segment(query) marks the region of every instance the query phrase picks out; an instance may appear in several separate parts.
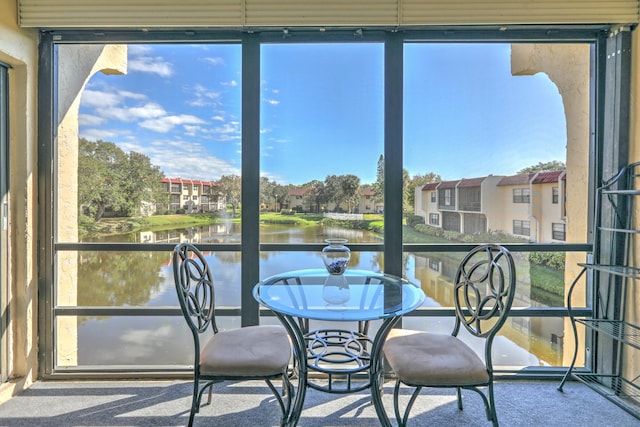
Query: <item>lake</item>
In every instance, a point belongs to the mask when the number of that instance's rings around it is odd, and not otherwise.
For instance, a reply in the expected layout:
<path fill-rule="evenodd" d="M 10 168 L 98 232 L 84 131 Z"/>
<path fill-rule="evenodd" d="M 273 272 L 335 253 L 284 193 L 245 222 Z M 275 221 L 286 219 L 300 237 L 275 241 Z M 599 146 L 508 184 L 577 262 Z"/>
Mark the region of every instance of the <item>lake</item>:
<path fill-rule="evenodd" d="M 115 317 L 79 317 L 78 322 L 78 362 L 79 366 L 102 365 L 191 365 L 191 335 L 182 317 L 143 316 Z M 79 253 L 78 268 L 78 306 L 177 306 L 171 266 L 171 254 L 163 252 L 88 252 Z M 495 343 L 495 366 L 562 366 L 562 337 L 564 333 L 564 318 L 524 318 L 510 318 Z M 407 253 L 404 257 L 404 277 L 421 286 L 427 296 L 424 307 L 449 307 L 453 305 L 452 280 L 463 253 Z M 239 224 L 217 224 L 169 231 L 150 231 L 109 237 L 90 241 L 169 243 L 188 241 L 196 243 L 240 243 Z M 304 227 L 261 224 L 260 241 L 264 243 L 318 243 L 329 237 L 347 238 L 351 243 L 380 243 L 380 236 L 367 231 L 318 226 Z M 205 256 L 212 269 L 216 290 L 216 306 L 240 307 L 240 252 L 206 252 Z M 513 253 L 517 263 L 518 290 L 513 307 L 530 307 L 563 306 L 563 298 L 531 287 L 531 267 L 526 253 Z M 260 277 L 267 277 L 283 271 L 308 268 L 323 268 L 321 252 L 265 252 L 260 255 Z M 411 317 L 404 320 L 405 327 L 450 333 L 454 319 L 437 317 Z M 383 254 L 378 252 L 353 252 L 349 268 L 383 271 Z M 220 328 L 240 327 L 240 319 L 236 317 L 223 317 L 218 319 Z"/>

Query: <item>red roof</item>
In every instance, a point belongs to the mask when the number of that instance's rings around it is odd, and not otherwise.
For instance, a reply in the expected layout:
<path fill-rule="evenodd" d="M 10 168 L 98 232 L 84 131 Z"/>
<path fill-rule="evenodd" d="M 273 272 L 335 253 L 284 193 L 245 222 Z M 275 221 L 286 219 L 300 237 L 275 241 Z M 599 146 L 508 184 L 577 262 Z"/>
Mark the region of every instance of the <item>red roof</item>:
<path fill-rule="evenodd" d="M 373 196 L 375 195 L 375 191 L 371 188 L 364 188 L 362 191 L 362 195 L 365 196 Z"/>
<path fill-rule="evenodd" d="M 188 179 L 178 178 L 170 178 L 165 177 L 160 182 L 173 184 L 174 183 L 183 184 L 211 186 L 217 186 L 217 183 L 213 181 L 205 181 Z"/>
<path fill-rule="evenodd" d="M 460 181 L 456 180 L 457 181 L 443 181 L 438 188 L 438 189 L 442 189 L 455 188 L 456 186 Z"/>
<path fill-rule="evenodd" d="M 559 170 L 555 171 L 551 171 L 541 172 L 536 176 L 532 182 L 534 184 L 557 183 L 561 174 L 565 171 L 563 170 Z"/>
<path fill-rule="evenodd" d="M 307 188 L 291 188 L 289 191 L 289 195 L 292 196 L 304 196 L 308 190 Z"/>
<path fill-rule="evenodd" d="M 431 183 L 425 184 L 423 188 L 421 189 L 424 191 L 431 190 L 435 190 L 440 184 L 440 182 L 433 182 L 435 183 Z"/>

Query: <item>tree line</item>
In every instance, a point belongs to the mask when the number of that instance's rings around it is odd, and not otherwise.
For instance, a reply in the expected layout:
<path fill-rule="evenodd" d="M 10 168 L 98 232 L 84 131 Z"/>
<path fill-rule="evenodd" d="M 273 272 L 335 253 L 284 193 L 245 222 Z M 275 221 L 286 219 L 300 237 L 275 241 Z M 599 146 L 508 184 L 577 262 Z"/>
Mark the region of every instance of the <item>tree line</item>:
<path fill-rule="evenodd" d="M 159 166 L 153 164 L 148 156 L 134 151 L 126 153 L 114 143 L 100 140 L 94 142 L 79 138 L 78 201 L 81 216 L 98 222 L 109 210 L 113 216 L 128 217 L 139 215 L 143 206 L 168 206 L 169 195 L 160 182 L 166 176 Z M 336 211 L 352 213 L 358 205 L 363 191 L 369 189 L 373 195 L 373 201 L 382 203 L 384 199 L 384 156 L 380 154 L 377 165 L 376 182 L 362 185 L 360 178 L 353 174 L 329 175 L 323 180 L 312 180 L 300 186 L 289 184 L 283 185 L 262 176 L 260 184 L 260 203 L 277 211 L 284 207 L 293 208 L 290 193 L 293 188 L 304 189 L 307 206 L 301 206 L 305 210 L 320 212 L 333 202 Z M 441 181 L 440 175 L 433 173 L 411 175 L 403 168 L 403 211 L 413 213 L 415 197 L 415 188 L 429 183 Z M 217 182 L 216 191 L 223 196 L 235 215 L 241 203 L 241 177 L 237 175 L 223 175 Z M 552 161 L 522 169 L 517 173 L 523 173 L 564 168 L 564 162 Z"/>

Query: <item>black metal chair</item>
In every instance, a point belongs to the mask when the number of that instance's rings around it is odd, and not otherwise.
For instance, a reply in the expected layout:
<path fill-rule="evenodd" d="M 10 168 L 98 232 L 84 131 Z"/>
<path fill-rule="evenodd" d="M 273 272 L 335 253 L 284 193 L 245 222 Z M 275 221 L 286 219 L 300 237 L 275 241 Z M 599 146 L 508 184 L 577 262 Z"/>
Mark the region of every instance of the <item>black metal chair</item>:
<path fill-rule="evenodd" d="M 488 244 L 476 247 L 467 254 L 460 264 L 456 274 L 453 288 L 456 316 L 455 324 L 451 335 L 401 329 L 395 329 L 390 332 L 383 347 L 385 356 L 396 377 L 394 392 L 394 407 L 396 420 L 400 426 L 406 426 L 410 410 L 423 387 L 455 387 L 457 391 L 458 408 L 462 410 L 461 389 L 473 390 L 481 395 L 485 406 L 487 419 L 498 426 L 493 390 L 492 344 L 495 336 L 506 320 L 514 298 L 516 282 L 514 262 L 508 250 L 498 245 Z M 462 325 L 472 336 L 484 339 L 484 361 L 466 344 L 458 336 Z M 401 383 L 415 388 L 406 406 L 404 414 L 400 414 L 399 395 Z M 479 387 L 487 387 L 487 397 Z"/>
<path fill-rule="evenodd" d="M 254 326 L 222 331 L 218 331 L 214 311 L 214 286 L 211 271 L 203 255 L 193 244 L 181 243 L 176 246 L 173 253 L 173 269 L 175 286 L 182 312 L 193 335 L 194 345 L 194 382 L 192 402 L 188 426 L 192 426 L 195 415 L 199 410 L 203 393 L 209 389 L 208 404 L 211 403 L 213 383 L 224 381 L 264 380 L 277 398 L 282 414 L 281 425 L 287 424 L 291 408 L 291 399 L 293 388 L 287 375 L 287 371 L 292 353 L 289 337 L 283 327 L 274 325 Z M 284 382 L 282 396 L 271 381 L 275 379 L 280 379 Z"/>

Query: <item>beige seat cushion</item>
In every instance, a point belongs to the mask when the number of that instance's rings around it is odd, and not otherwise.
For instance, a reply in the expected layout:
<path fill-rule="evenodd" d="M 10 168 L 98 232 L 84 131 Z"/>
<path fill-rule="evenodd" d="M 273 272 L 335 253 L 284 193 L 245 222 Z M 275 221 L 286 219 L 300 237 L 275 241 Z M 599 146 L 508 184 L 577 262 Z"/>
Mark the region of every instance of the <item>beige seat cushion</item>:
<path fill-rule="evenodd" d="M 486 384 L 490 379 L 485 365 L 475 352 L 457 338 L 450 335 L 438 334 L 402 329 L 393 329 L 389 334 L 384 345 L 384 353 L 391 367 L 399 379 L 403 382 L 410 385 L 439 386 L 471 385 Z"/>
<path fill-rule="evenodd" d="M 219 332 L 211 338 L 201 350 L 200 359 L 201 375 L 250 376 L 274 375 L 284 372 L 290 360 L 291 354 L 290 340 L 284 328 L 276 325 L 264 325 L 247 327 Z"/>

